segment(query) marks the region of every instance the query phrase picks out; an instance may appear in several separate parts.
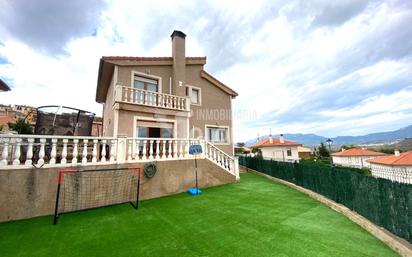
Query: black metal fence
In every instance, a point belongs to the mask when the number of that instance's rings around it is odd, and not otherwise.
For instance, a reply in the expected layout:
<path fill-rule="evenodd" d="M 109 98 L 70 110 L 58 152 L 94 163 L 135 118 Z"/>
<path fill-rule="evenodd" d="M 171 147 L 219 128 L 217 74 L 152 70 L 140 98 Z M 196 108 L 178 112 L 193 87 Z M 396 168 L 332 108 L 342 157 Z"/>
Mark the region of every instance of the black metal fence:
<path fill-rule="evenodd" d="M 248 157 L 239 157 L 239 164 L 266 174 L 295 184 L 320 194 L 334 201 L 343 205 L 365 217 L 377 225 L 380 226 L 412 243 L 412 185 L 395 182 L 389 180 L 362 175 L 344 167 L 330 167 L 313 163 L 293 163 L 279 162 Z"/>

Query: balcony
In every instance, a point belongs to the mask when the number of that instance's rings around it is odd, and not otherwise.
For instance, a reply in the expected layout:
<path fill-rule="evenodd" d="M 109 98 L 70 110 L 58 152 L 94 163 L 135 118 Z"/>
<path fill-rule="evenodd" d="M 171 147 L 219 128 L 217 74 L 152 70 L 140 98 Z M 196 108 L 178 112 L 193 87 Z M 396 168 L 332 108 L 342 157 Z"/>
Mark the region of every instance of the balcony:
<path fill-rule="evenodd" d="M 117 85 L 115 91 L 115 98 L 116 102 L 128 103 L 138 105 L 167 109 L 181 111 L 190 111 L 190 97 L 185 97 L 167 94 L 150 91 L 123 86 Z"/>

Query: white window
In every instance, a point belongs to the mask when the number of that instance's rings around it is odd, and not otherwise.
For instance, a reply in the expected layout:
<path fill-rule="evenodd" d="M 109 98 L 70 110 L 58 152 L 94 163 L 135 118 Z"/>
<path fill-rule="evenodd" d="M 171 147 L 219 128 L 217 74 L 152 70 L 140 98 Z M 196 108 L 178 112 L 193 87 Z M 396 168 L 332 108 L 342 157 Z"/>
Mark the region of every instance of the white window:
<path fill-rule="evenodd" d="M 222 127 L 206 127 L 207 132 L 207 140 L 213 143 L 229 143 L 228 136 L 228 128 Z"/>
<path fill-rule="evenodd" d="M 201 105 L 201 92 L 200 88 L 195 87 L 191 86 L 187 86 L 189 87 L 186 87 L 186 96 L 189 96 L 190 98 L 191 104 L 196 105 Z"/>

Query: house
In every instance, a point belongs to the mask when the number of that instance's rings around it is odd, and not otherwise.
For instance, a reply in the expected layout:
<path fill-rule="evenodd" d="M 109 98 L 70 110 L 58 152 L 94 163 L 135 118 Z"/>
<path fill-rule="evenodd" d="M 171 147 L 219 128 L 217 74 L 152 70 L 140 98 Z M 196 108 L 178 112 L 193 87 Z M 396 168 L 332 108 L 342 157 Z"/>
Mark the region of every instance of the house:
<path fill-rule="evenodd" d="M 303 146 L 296 142 L 284 140 L 284 134 L 280 134 L 279 138 L 274 138 L 270 135 L 268 139 L 261 140 L 251 147 L 254 148 L 259 148 L 261 151 L 263 159 L 272 159 L 276 161 L 280 161 L 289 162 L 299 161 L 298 147 Z"/>
<path fill-rule="evenodd" d="M 2 80 L 0 78 L 0 92 L 10 91 L 11 90 L 9 86 Z"/>
<path fill-rule="evenodd" d="M 389 155 L 371 159 L 367 161 L 370 165 L 371 170 L 373 176 L 387 179 L 403 183 L 407 183 L 412 184 L 412 151 L 405 152 L 400 154 L 399 150 L 395 150 L 394 155 Z"/>
<path fill-rule="evenodd" d="M 299 159 L 311 157 L 312 152 L 310 148 L 304 147 L 302 146 L 298 146 L 298 153 Z"/>
<path fill-rule="evenodd" d="M 190 139 L 188 138 L 204 139 L 228 155 L 233 156 L 232 125 L 231 111 L 232 107 L 232 101 L 238 94 L 226 85 L 205 71 L 206 57 L 187 57 L 185 53 L 185 34 L 180 31 L 174 31 L 171 36 L 172 46 L 172 57 L 141 57 L 119 56 L 105 56 L 100 59 L 96 93 L 96 101 L 103 104 L 103 136 L 116 136 L 123 135 L 129 137 L 149 138 Z"/>
<path fill-rule="evenodd" d="M 353 149 L 346 149 L 348 150 L 342 149 L 342 151 L 340 152 L 332 153 L 331 155 L 333 164 L 342 166 L 358 168 L 370 167 L 370 164 L 366 161 L 372 158 L 380 157 L 381 156 L 385 156 L 386 154 L 379 152 L 363 149 L 351 148 Z"/>

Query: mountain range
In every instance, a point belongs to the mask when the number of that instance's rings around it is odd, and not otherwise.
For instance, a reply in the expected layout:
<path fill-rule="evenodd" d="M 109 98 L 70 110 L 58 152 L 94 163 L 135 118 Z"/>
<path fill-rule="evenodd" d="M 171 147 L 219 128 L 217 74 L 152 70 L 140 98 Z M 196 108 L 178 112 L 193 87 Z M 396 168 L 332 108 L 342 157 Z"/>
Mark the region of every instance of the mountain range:
<path fill-rule="evenodd" d="M 373 133 L 365 135 L 357 136 L 340 136 L 331 138 L 333 141 L 333 145 L 336 147 L 343 145 L 357 144 L 390 144 L 396 141 L 402 140 L 406 138 L 412 138 L 412 125 L 393 131 Z M 310 147 L 319 145 L 321 142 L 325 142 L 328 138 L 326 137 L 314 134 L 304 134 L 299 133 L 295 134 L 285 134 L 285 140 L 289 140 L 298 142 L 306 146 Z M 257 142 L 257 138 L 245 141 L 246 146 L 251 146 Z M 260 137 L 260 140 L 268 138 L 268 134 Z"/>

